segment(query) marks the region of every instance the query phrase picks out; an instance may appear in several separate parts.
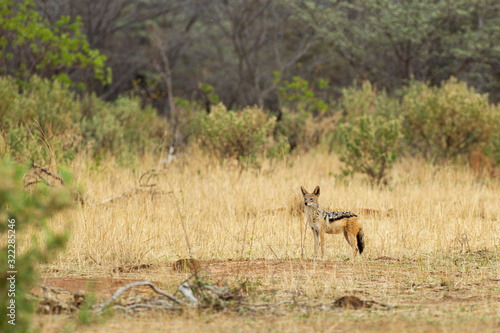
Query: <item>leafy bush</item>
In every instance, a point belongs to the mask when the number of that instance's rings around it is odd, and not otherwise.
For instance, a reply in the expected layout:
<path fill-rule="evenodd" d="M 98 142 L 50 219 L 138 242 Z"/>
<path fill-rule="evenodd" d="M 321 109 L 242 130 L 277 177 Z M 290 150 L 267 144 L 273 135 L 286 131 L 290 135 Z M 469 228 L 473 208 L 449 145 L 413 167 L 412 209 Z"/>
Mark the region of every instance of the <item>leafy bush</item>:
<path fill-rule="evenodd" d="M 43 184 L 32 193 L 28 193 L 23 186 L 23 178 L 27 169 L 18 165 L 7 159 L 1 159 L 0 164 L 0 234 L 7 244 L 1 248 L 0 265 L 2 269 L 0 273 L 0 295 L 0 315 L 2 319 L 0 323 L 0 332 L 23 332 L 30 331 L 30 320 L 33 309 L 32 303 L 27 297 L 36 282 L 37 277 L 36 264 L 48 262 L 58 251 L 63 248 L 68 238 L 67 232 L 56 233 L 47 226 L 45 220 L 56 213 L 69 206 L 72 202 L 70 192 L 71 185 L 69 173 L 62 173 L 66 186 L 56 189 L 50 188 Z M 36 237 L 33 245 L 25 250 L 22 245 L 27 239 L 22 233 L 29 229 L 34 229 Z M 14 319 L 11 304 L 15 300 L 15 326 L 7 322 Z M 7 256 L 8 250 L 15 247 L 15 259 Z M 42 242 L 37 236 L 44 235 Z M 9 271 L 17 271 L 17 273 L 9 273 Z M 15 282 L 13 285 L 9 282 Z M 8 276 L 11 280 L 7 280 Z"/>
<path fill-rule="evenodd" d="M 275 140 L 279 141 L 282 138 L 286 139 L 291 150 L 299 149 L 308 150 L 319 145 L 323 137 L 329 133 L 333 132 L 337 118 L 327 114 L 314 117 L 311 113 L 303 111 L 292 112 L 285 108 L 280 111 L 276 123 L 273 133 Z"/>
<path fill-rule="evenodd" d="M 89 114 L 83 117 L 81 121 L 81 128 L 84 138 L 85 144 L 91 146 L 94 154 L 102 154 L 108 152 L 112 152 L 116 154 L 124 152 L 131 152 L 142 153 L 148 150 L 156 149 L 163 145 L 167 137 L 168 127 L 166 120 L 158 117 L 155 109 L 149 106 L 142 108 L 139 98 L 119 97 L 115 102 L 105 102 L 92 95 L 90 104 L 88 106 Z"/>
<path fill-rule="evenodd" d="M 0 72 L 10 75 L 18 79 L 18 82 L 24 85 L 34 75 L 55 79 L 67 83 L 72 83 L 68 74 L 76 69 L 85 70 L 91 67 L 94 73 L 94 78 L 105 84 L 110 82 L 111 78 L 110 69 L 105 67 L 106 56 L 100 54 L 98 50 L 91 49 L 85 36 L 80 31 L 82 23 L 77 16 L 72 24 L 70 17 L 62 16 L 53 27 L 35 9 L 35 5 L 32 0 L 15 1 L 5 0 L 0 2 L 0 47 Z"/>
<path fill-rule="evenodd" d="M 386 117 L 397 116 L 401 113 L 400 109 L 400 105 L 397 99 L 389 97 L 385 91 L 379 91 L 368 81 L 364 81 L 359 88 L 355 87 L 346 88 L 342 89 L 342 96 L 338 103 L 338 108 L 341 110 L 341 114 L 344 121 L 348 121 L 368 114 L 375 115 L 381 115 Z"/>
<path fill-rule="evenodd" d="M 309 113 L 320 114 L 324 113 L 328 111 L 328 104 L 321 99 L 317 95 L 310 86 L 309 82 L 297 76 L 293 77 L 292 81 L 282 80 L 280 72 L 274 72 L 274 84 L 278 86 L 278 96 L 280 107 L 289 109 L 292 112 L 304 111 Z M 324 90 L 327 86 L 327 81 L 321 79 L 318 83 L 319 90 Z"/>
<path fill-rule="evenodd" d="M 285 137 L 288 142 L 291 150 L 301 148 L 306 150 L 317 145 L 326 132 L 330 131 L 333 127 L 335 120 L 328 112 L 329 108 L 327 103 L 320 98 L 307 81 L 297 76 L 293 77 L 291 81 L 281 79 L 279 72 L 274 72 L 275 83 L 278 87 L 278 96 L 280 107 L 274 132 L 274 136 L 276 140 L 280 140 Z M 324 91 L 327 87 L 327 82 L 324 80 L 319 80 L 317 86 L 319 92 Z"/>
<path fill-rule="evenodd" d="M 299 147 L 307 148 L 309 146 L 312 133 L 308 132 L 313 126 L 309 125 L 314 122 L 313 118 L 311 114 L 303 111 L 299 112 L 291 112 L 287 109 L 282 109 L 279 113 L 274 131 L 274 137 L 279 138 L 281 137 L 286 139 L 289 145 L 291 150 L 293 150 Z"/>
<path fill-rule="evenodd" d="M 342 171 L 345 176 L 357 173 L 367 174 L 372 184 L 379 184 L 386 181 L 387 174 L 396 159 L 400 145 L 401 133 L 401 121 L 398 115 L 400 111 L 398 100 L 388 96 L 385 91 L 378 92 L 367 80 L 358 87 L 347 88 L 342 90 L 342 96 L 339 100 L 337 105 L 342 123 L 330 140 L 330 150 L 339 152 L 341 161 L 345 164 Z"/>
<path fill-rule="evenodd" d="M 259 108 L 251 107 L 246 108 L 238 112 L 227 110 L 222 103 L 212 108 L 210 114 L 203 112 L 198 112 L 194 120 L 195 134 L 204 148 L 211 154 L 221 160 L 233 158 L 238 160 L 242 166 L 258 166 L 257 159 L 258 155 L 264 152 L 275 123 L 275 119 L 270 117 Z"/>
<path fill-rule="evenodd" d="M 387 118 L 383 116 L 367 114 L 356 119 L 349 123 L 339 126 L 337 135 L 340 143 L 340 159 L 346 167 L 342 170 L 345 176 L 356 173 L 362 173 L 368 176 L 372 184 L 378 185 L 382 182 L 386 182 L 387 171 L 391 168 L 396 158 L 401 136 L 401 121 L 393 117 Z"/>
<path fill-rule="evenodd" d="M 431 87 L 427 84 L 413 81 L 410 86 L 403 91 L 404 95 L 402 105 L 404 116 L 404 132 L 406 144 L 414 151 L 419 153 L 428 158 L 447 159 L 462 155 L 469 155 L 471 150 L 484 147 L 499 130 L 498 123 L 495 117 L 500 112 L 498 108 L 489 104 L 487 95 L 478 94 L 473 88 L 468 88 L 465 82 L 458 82 L 456 78 L 451 78 L 447 81 L 442 83 L 440 87 Z"/>
<path fill-rule="evenodd" d="M 53 82 L 34 76 L 23 88 L 20 94 L 20 87 L 12 77 L 0 77 L 0 116 L 3 120 L 0 126 L 0 132 L 6 146 L 5 150 L 16 156 L 24 156 L 40 161 L 60 157 L 75 149 L 81 143 L 82 138 L 79 126 L 80 110 L 80 104 L 74 93 L 70 91 L 67 85 L 57 81 Z"/>
<path fill-rule="evenodd" d="M 20 86 L 11 77 L 0 77 L 0 116 L 3 120 L 0 124 L 0 150 L 13 156 L 33 159 L 40 164 L 45 164 L 50 161 L 71 159 L 76 153 L 87 150 L 94 156 L 108 153 L 119 155 L 126 151 L 135 153 L 156 149 L 162 146 L 167 138 L 168 128 L 167 122 L 156 115 L 156 111 L 150 107 L 142 108 L 138 98 L 121 97 L 113 103 L 102 101 L 95 96 L 91 96 L 80 101 L 66 84 L 33 76 L 20 92 Z"/>
<path fill-rule="evenodd" d="M 483 153 L 493 162 L 493 164 L 500 167 L 500 109 L 497 107 L 497 112 L 495 116 L 494 122 L 494 126 L 496 129 L 493 135 L 491 140 L 486 143 L 482 149 Z"/>

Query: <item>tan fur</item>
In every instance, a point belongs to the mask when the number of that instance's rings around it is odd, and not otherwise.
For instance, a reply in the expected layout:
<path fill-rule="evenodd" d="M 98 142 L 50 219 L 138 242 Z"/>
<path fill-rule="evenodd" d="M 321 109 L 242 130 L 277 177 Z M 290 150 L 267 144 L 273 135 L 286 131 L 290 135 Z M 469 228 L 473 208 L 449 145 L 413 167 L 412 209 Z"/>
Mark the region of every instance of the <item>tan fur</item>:
<path fill-rule="evenodd" d="M 315 248 L 315 257 L 317 257 L 318 245 L 321 245 L 321 249 L 322 259 L 324 259 L 325 245 L 324 237 L 325 233 L 330 234 L 337 234 L 342 233 L 353 250 L 353 260 L 358 252 L 362 253 L 364 246 L 363 231 L 356 215 L 350 212 L 327 212 L 320 208 L 318 197 L 319 199 L 320 189 L 318 185 L 313 192 L 309 193 L 302 185 L 301 189 L 304 199 L 306 218 L 314 236 Z"/>

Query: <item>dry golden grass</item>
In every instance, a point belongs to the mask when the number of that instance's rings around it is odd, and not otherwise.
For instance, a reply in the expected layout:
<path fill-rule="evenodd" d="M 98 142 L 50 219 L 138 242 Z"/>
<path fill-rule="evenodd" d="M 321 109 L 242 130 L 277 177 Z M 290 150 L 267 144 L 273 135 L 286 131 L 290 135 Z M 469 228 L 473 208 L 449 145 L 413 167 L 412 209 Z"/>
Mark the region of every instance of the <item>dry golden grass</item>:
<path fill-rule="evenodd" d="M 349 293 L 403 306 L 401 310 L 355 312 L 326 314 L 320 311 L 304 314 L 304 318 L 296 314 L 266 315 L 264 321 L 228 314 L 204 314 L 193 316 L 152 315 L 151 319 L 111 321 L 103 326 L 102 331 L 116 331 L 135 327 L 138 332 L 154 322 L 164 328 L 167 322 L 174 331 L 188 331 L 187 327 L 199 327 L 201 331 L 300 331 L 312 328 L 321 331 L 333 331 L 341 329 L 378 330 L 392 324 L 396 331 L 407 331 L 423 323 L 428 332 L 459 328 L 473 331 L 497 326 L 500 321 L 499 275 L 500 217 L 500 183 L 496 180 L 479 181 L 466 167 L 429 165 L 418 159 L 401 161 L 391 172 L 390 187 L 373 188 L 361 177 L 343 180 L 335 177 L 341 165 L 336 157 L 316 152 L 290 158 L 272 165 L 265 163 L 260 171 L 242 171 L 229 163 L 221 165 L 195 152 L 164 166 L 151 156 L 142 159 L 133 170 L 118 167 L 114 159 L 94 168 L 87 160 L 77 160 L 73 165 L 75 180 L 85 187 L 85 205 L 59 215 L 50 222 L 57 228 L 63 228 L 68 220 L 72 220 L 72 231 L 67 250 L 48 268 L 43 268 L 45 275 L 78 275 L 152 280 L 171 287 L 178 285 L 187 276 L 173 271 L 169 265 L 180 258 L 196 258 L 214 274 L 214 283 L 235 283 L 248 279 L 259 293 L 275 289 L 278 298 L 289 299 L 289 293 L 315 304 L 330 304 L 334 298 Z M 325 262 L 310 260 L 314 252 L 312 233 L 305 228 L 304 217 L 292 210 L 297 198 L 301 200 L 299 187 L 314 188 L 318 183 L 321 187 L 320 203 L 324 209 L 365 212 L 370 209 L 377 214 L 359 214 L 366 238 L 366 251 L 353 264 L 349 262 L 350 248 L 343 237 L 327 235 Z M 155 195 L 143 190 L 128 191 L 138 186 L 141 175 L 152 168 L 157 168 Z M 119 275 L 113 268 L 153 262 L 157 269 Z M 256 264 L 237 271 L 219 268 L 227 259 L 249 259 Z M 105 204 L 101 203 L 122 193 L 128 193 Z M 445 302 L 445 295 L 456 301 Z M 92 326 L 81 330 L 100 330 Z M 281 265 L 278 274 L 273 265 Z M 464 317 L 468 325 L 460 324 Z"/>
<path fill-rule="evenodd" d="M 419 160 L 407 160 L 394 167 L 390 188 L 373 189 L 360 178 L 344 181 L 338 180 L 332 175 L 339 172 L 339 163 L 335 157 L 316 153 L 293 158 L 289 161 L 264 166 L 261 172 L 240 170 L 229 165 L 223 166 L 204 158 L 190 157 L 162 168 L 153 157 L 144 159 L 134 171 L 118 167 L 115 161 L 109 161 L 94 170 L 83 161 L 74 163 L 75 181 L 85 187 L 85 206 L 59 216 L 52 224 L 63 226 L 69 218 L 72 222 L 72 235 L 68 250 L 61 258 L 61 264 L 70 261 L 79 265 L 92 265 L 94 260 L 102 265 L 118 265 L 126 263 L 170 261 L 189 256 L 199 259 L 253 258 L 301 258 L 301 233 L 306 232 L 305 258 L 311 257 L 313 248 L 311 230 L 305 230 L 303 216 L 289 214 L 294 198 L 300 198 L 300 184 L 312 189 L 318 183 L 323 190 L 319 201 L 325 209 L 354 211 L 366 208 L 389 212 L 388 216 L 360 215 L 367 240 L 366 257 L 412 257 L 438 252 L 445 253 L 455 250 L 478 250 L 498 247 L 500 243 L 500 185 L 496 180 L 486 185 L 478 181 L 466 169 L 455 167 L 432 167 Z M 160 176 L 155 180 L 157 193 L 154 197 L 144 191 L 138 191 L 106 204 L 100 203 L 138 186 L 140 175 L 152 168 L 160 169 Z M 329 236 L 327 246 L 328 260 L 347 257 L 349 249 L 343 238 Z M 187 245 L 184 224 L 191 249 Z"/>

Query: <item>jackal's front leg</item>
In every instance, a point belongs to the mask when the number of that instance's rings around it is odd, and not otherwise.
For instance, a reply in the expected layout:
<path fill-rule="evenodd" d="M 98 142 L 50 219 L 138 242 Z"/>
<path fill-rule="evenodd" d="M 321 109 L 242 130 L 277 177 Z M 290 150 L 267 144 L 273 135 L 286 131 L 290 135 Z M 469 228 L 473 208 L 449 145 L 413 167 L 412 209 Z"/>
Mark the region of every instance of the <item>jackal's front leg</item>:
<path fill-rule="evenodd" d="M 318 248 L 319 232 L 313 227 L 311 227 L 312 233 L 313 231 L 314 241 L 314 250 L 315 250 L 314 254 L 314 258 L 317 258 L 318 254 Z"/>
<path fill-rule="evenodd" d="M 325 231 L 323 226 L 321 226 L 320 233 L 321 252 L 322 256 L 322 260 L 324 260 L 325 244 Z"/>

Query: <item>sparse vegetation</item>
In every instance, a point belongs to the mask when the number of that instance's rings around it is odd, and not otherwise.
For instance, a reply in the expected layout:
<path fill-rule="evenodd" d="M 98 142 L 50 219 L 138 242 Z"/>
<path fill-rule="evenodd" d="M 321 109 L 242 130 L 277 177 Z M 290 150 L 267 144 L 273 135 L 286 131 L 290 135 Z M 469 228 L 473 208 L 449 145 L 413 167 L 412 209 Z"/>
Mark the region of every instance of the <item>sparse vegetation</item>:
<path fill-rule="evenodd" d="M 45 332 L 60 331 L 263 331 L 494 331 L 499 327 L 500 223 L 500 114 L 498 86 L 498 1 L 429 1 L 406 3 L 395 1 L 195 1 L 186 6 L 184 1 L 97 1 L 82 0 L 67 6 L 57 1 L 0 1 L 0 233 L 9 235 L 0 240 L 4 268 L 16 220 L 16 326 L 0 322 L 0 330 L 28 331 L 35 299 L 39 301 L 33 329 Z M 353 260 L 341 237 L 328 237 L 325 262 L 312 260 L 313 242 L 304 220 L 304 205 L 298 187 L 322 187 L 321 202 L 325 210 L 350 210 L 360 218 L 366 244 L 362 255 Z M 72 190 L 68 168 L 85 191 Z M 7 309 L 4 295 L 0 296 L 1 313 Z M 116 69 L 113 83 L 109 66 Z M 68 221 L 75 221 L 69 234 Z M 58 252 L 67 242 L 67 252 Z M 5 270 L 0 275 L 7 282 Z"/>
<path fill-rule="evenodd" d="M 397 160 L 388 172 L 392 180 L 392 189 L 372 187 L 356 174 L 349 182 L 339 182 L 329 174 L 340 172 L 342 164 L 335 155 L 317 152 L 289 156 L 295 165 L 280 163 L 270 165 L 265 160 L 259 172 L 231 168 L 194 150 L 186 157 L 181 156 L 155 177 L 155 194 L 139 191 L 103 204 L 102 202 L 135 186 L 140 176 L 123 167 L 117 167 L 114 157 L 104 161 L 96 168 L 77 157 L 73 162 L 78 181 L 94 191 L 86 194 L 86 206 L 63 213 L 51 219 L 50 225 L 56 228 L 69 219 L 81 222 L 74 224 L 67 252 L 41 270 L 45 276 L 79 277 L 82 273 L 96 279 L 157 281 L 160 288 L 174 294 L 176 289 L 191 273 L 180 273 L 171 266 L 180 258 L 196 257 L 207 282 L 219 287 L 237 288 L 247 281 L 240 293 L 246 300 L 229 312 L 213 312 L 209 309 L 196 314 L 187 309 L 183 315 L 143 312 L 144 319 L 123 319 L 120 311 L 106 322 L 91 328 L 106 330 L 115 325 L 137 330 L 160 321 L 164 327 L 199 327 L 201 321 L 213 329 L 229 331 L 239 328 L 245 331 L 249 320 L 254 327 L 275 331 L 282 327 L 298 327 L 303 330 L 337 323 L 362 330 L 390 321 L 394 329 L 414 331 L 416 327 L 435 327 L 426 320 L 438 322 L 441 329 L 457 328 L 458 322 L 466 319 L 465 330 L 493 328 L 500 321 L 493 306 L 498 300 L 495 278 L 499 273 L 500 240 L 498 195 L 500 191 L 497 181 L 482 185 L 467 169 L 459 166 L 433 166 L 418 158 L 404 158 Z M 299 185 L 311 186 L 322 185 L 322 205 L 333 210 L 349 210 L 357 213 L 365 231 L 366 250 L 354 264 L 350 262 L 351 251 L 342 237 L 328 237 L 325 261 L 311 261 L 314 247 L 311 233 L 305 230 L 303 214 L 290 214 L 288 208 L 289 198 L 300 194 Z M 376 307 L 348 312 L 332 308 L 334 300 L 346 295 L 355 295 L 360 298 L 399 306 L 395 308 Z M 158 166 L 158 158 L 147 154 L 141 161 L 141 173 Z M 109 282 L 102 281 L 95 292 L 98 304 L 104 301 Z M 136 302 L 139 295 L 152 296 L 140 290 L 128 298 L 124 296 L 122 306 Z M 187 247 L 182 222 L 187 230 L 191 251 Z M 366 214 L 362 208 L 371 208 L 375 213 Z M 359 319 L 354 321 L 345 317 L 347 313 Z M 308 320 L 296 322 L 296 318 L 306 316 Z M 267 325 L 270 318 L 277 326 Z"/>

